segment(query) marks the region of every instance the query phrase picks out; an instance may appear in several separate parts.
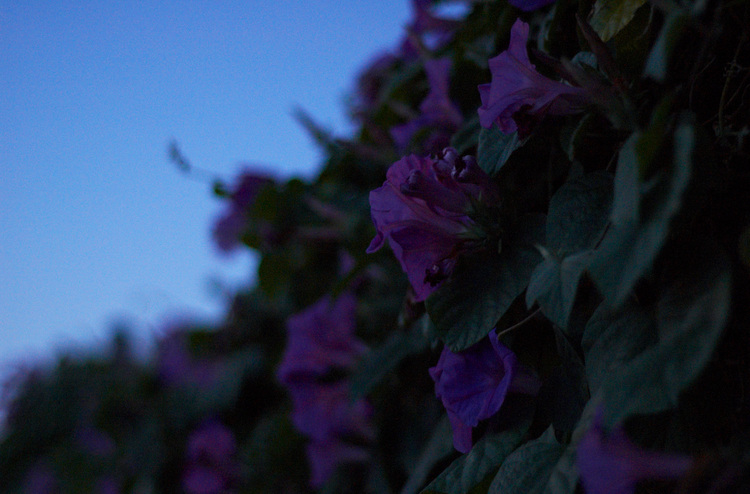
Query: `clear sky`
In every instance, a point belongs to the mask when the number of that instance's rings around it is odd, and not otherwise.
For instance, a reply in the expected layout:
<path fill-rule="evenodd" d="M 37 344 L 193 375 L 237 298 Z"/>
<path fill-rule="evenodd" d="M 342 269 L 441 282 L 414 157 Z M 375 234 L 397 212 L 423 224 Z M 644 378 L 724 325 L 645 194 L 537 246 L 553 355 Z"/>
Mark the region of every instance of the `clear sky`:
<path fill-rule="evenodd" d="M 373 55 L 396 46 L 410 14 L 408 0 L 353 1 L 312 0 L 178 1 L 0 1 L 0 274 L 0 366 L 31 355 L 48 355 L 56 349 L 105 341 L 115 320 L 125 318 L 142 335 L 150 335 L 165 319 L 186 313 L 205 318 L 218 317 L 226 305 L 216 286 L 234 287 L 251 282 L 254 265 L 248 252 L 228 258 L 219 255 L 210 240 L 210 227 L 223 205 L 211 196 L 209 184 L 184 177 L 167 161 L 167 145 L 174 137 L 192 163 L 230 181 L 244 163 L 257 163 L 282 175 L 312 175 L 321 160 L 316 148 L 291 115 L 298 105 L 340 136 L 349 130 L 343 102 L 357 72 Z"/>

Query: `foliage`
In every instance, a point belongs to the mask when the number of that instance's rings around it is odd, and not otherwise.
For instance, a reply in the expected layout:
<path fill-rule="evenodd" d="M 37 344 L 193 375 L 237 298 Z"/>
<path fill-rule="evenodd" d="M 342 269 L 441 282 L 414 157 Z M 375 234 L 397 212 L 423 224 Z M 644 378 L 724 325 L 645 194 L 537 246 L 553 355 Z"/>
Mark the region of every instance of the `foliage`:
<path fill-rule="evenodd" d="M 334 137 L 301 110 L 297 115 L 325 155 L 317 178 L 282 180 L 243 169 L 235 182 L 211 184 L 226 210 L 214 226 L 213 237 L 224 252 L 247 247 L 259 254 L 258 283 L 234 295 L 223 322 L 210 328 L 186 322 L 166 328 L 150 359 L 136 359 L 121 335 L 100 356 L 63 356 L 52 368 L 23 370 L 6 392 L 6 416 L 0 444 L 0 492 L 338 492 L 473 493 L 598 494 L 606 464 L 634 474 L 609 492 L 746 492 L 750 475 L 749 371 L 750 191 L 750 3 L 735 1 L 558 0 L 465 2 L 461 18 L 444 18 L 440 2 L 414 0 L 414 16 L 397 47 L 372 59 L 356 80 L 349 109 L 358 130 L 350 137 Z M 493 396 L 493 376 L 474 387 L 472 361 L 495 370 L 494 353 L 467 358 L 485 338 L 498 338 L 520 370 Z M 443 375 L 457 394 L 449 421 L 430 375 Z M 468 453 L 453 451 L 451 440 L 462 426 Z M 189 174 L 190 164 L 173 144 L 172 159 Z M 479 418 L 475 423 L 456 423 L 455 416 Z M 654 460 L 647 470 L 636 468 L 645 457 Z"/>

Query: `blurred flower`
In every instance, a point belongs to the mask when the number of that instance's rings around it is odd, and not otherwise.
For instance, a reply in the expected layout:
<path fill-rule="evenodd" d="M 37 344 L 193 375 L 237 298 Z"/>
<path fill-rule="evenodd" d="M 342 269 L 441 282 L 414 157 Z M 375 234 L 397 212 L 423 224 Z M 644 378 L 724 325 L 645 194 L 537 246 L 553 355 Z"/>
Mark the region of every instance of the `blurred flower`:
<path fill-rule="evenodd" d="M 390 132 L 399 149 L 404 150 L 408 147 L 415 134 L 424 129 L 432 129 L 424 146 L 425 150 L 441 149 L 448 145 L 452 134 L 462 124 L 463 117 L 457 106 L 450 100 L 449 91 L 449 74 L 452 62 L 449 58 L 427 60 L 424 65 L 430 89 L 429 93 L 419 106 L 420 116 L 404 124 L 393 127 Z"/>
<path fill-rule="evenodd" d="M 292 400 L 292 421 L 298 431 L 310 439 L 306 450 L 311 469 L 311 485 L 316 488 L 323 484 L 339 464 L 355 461 L 365 461 L 369 456 L 368 450 L 361 445 L 362 441 L 371 439 L 374 433 L 370 424 L 371 406 L 364 400 L 353 401 L 343 373 L 351 370 L 366 349 L 365 345 L 354 336 L 356 309 L 356 299 L 351 293 L 345 293 L 333 302 L 328 295 L 309 308 L 289 318 L 287 322 L 288 336 L 287 347 L 277 373 L 279 379 L 286 387 Z M 349 444 L 348 439 L 359 439 L 359 444 Z"/>
<path fill-rule="evenodd" d="M 547 5 L 555 2 L 555 0 L 509 0 L 510 4 L 519 9 L 525 11 L 532 11 L 540 8 Z"/>
<path fill-rule="evenodd" d="M 217 494 L 226 492 L 227 487 L 232 483 L 237 475 L 237 465 L 234 458 L 237 449 L 235 437 L 231 430 L 219 422 L 211 420 L 205 423 L 195 430 L 188 439 L 186 455 L 187 462 L 185 468 L 182 481 L 183 487 L 188 494 Z"/>
<path fill-rule="evenodd" d="M 330 296 L 326 296 L 309 308 L 289 318 L 287 322 L 288 335 L 286 350 L 278 371 L 280 381 L 288 385 L 299 378 L 320 377 L 332 369 L 350 369 L 366 349 L 365 345 L 354 336 L 355 324 L 356 299 L 351 293 L 344 293 L 333 302 Z"/>
<path fill-rule="evenodd" d="M 618 428 L 605 435 L 601 422 L 601 410 L 599 409 L 593 425 L 584 437 L 578 447 L 577 462 L 581 476 L 581 480 L 587 494 L 633 494 L 639 481 L 648 479 L 661 480 L 675 479 L 684 475 L 693 464 L 693 460 L 688 456 L 648 451 L 640 448 L 629 440 L 622 429 Z"/>
<path fill-rule="evenodd" d="M 75 435 L 76 442 L 84 451 L 93 456 L 104 457 L 112 455 L 116 450 L 116 444 L 112 438 L 107 434 L 97 429 L 90 425 L 86 425 L 77 429 Z"/>
<path fill-rule="evenodd" d="M 430 50 L 438 50 L 447 44 L 453 38 L 455 31 L 460 25 L 461 20 L 442 17 L 433 13 L 434 0 L 411 0 L 413 16 L 407 27 L 407 34 L 400 47 L 400 54 L 405 60 L 413 59 L 419 56 L 423 46 Z"/>
<path fill-rule="evenodd" d="M 220 218 L 214 223 L 213 234 L 214 240 L 220 251 L 224 253 L 230 253 L 240 245 L 240 240 L 248 225 L 248 218 L 247 213 L 252 206 L 257 195 L 263 187 L 274 182 L 269 177 L 245 169 L 240 175 L 236 186 L 229 196 L 229 207 Z"/>
<path fill-rule="evenodd" d="M 454 448 L 465 454 L 473 445 L 472 430 L 479 422 L 490 418 L 500 410 L 508 392 L 517 392 L 532 395 L 536 395 L 540 385 L 537 378 L 521 367 L 512 351 L 501 344 L 493 330 L 489 336 L 462 352 L 456 353 L 445 347 L 436 366 L 429 369 L 430 375 L 434 381 L 436 394 L 446 409 L 452 427 Z"/>
<path fill-rule="evenodd" d="M 381 248 L 387 237 L 392 250 L 404 269 L 416 295 L 416 301 L 423 301 L 450 275 L 459 254 L 479 244 L 485 236 L 483 229 L 475 223 L 471 216 L 477 206 L 483 203 L 493 204 L 499 200 L 494 185 L 471 157 L 459 158 L 455 150 L 447 148 L 438 159 L 411 155 L 403 158 L 392 165 L 387 172 L 383 186 L 370 192 L 371 214 L 377 233 L 366 251 L 371 253 Z"/>
<path fill-rule="evenodd" d="M 55 494 L 59 491 L 57 478 L 50 464 L 43 460 L 36 463 L 26 474 L 23 484 L 23 488 L 22 492 L 25 494 Z"/>
<path fill-rule="evenodd" d="M 522 137 L 531 131 L 532 123 L 547 114 L 564 115 L 579 112 L 592 101 L 583 89 L 552 80 L 538 73 L 529 60 L 526 47 L 530 27 L 519 19 L 512 27 L 508 50 L 489 60 L 492 79 L 491 84 L 483 84 L 478 87 L 482 104 L 478 111 L 481 125 L 489 129 L 495 122 L 504 133 L 511 133 L 517 130 Z"/>

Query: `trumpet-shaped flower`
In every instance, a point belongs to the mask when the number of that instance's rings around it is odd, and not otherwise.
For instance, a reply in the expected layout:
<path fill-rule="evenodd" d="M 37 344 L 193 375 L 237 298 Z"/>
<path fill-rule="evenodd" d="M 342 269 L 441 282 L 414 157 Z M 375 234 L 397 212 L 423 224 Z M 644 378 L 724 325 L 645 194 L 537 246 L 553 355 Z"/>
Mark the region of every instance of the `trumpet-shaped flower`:
<path fill-rule="evenodd" d="M 257 195 L 261 189 L 273 181 L 266 176 L 248 171 L 244 171 L 239 178 L 238 183 L 230 195 L 230 203 L 228 209 L 216 222 L 213 229 L 213 238 L 220 251 L 224 253 L 230 253 L 239 246 L 241 236 L 247 227 L 248 219 L 247 214 L 249 209 L 253 204 Z"/>
<path fill-rule="evenodd" d="M 518 363 L 516 356 L 511 350 L 499 343 L 496 335 L 493 331 L 489 336 L 464 351 L 456 353 L 445 347 L 436 366 L 428 370 L 435 383 L 435 392 L 445 407 L 452 427 L 454 447 L 464 454 L 471 449 L 473 443 L 472 430 L 482 421 L 490 418 L 500 410 L 507 394 L 513 392 L 535 395 L 539 388 L 539 381 Z"/>
<path fill-rule="evenodd" d="M 452 134 L 462 122 L 463 118 L 459 109 L 451 100 L 449 94 L 449 74 L 451 66 L 451 60 L 447 58 L 426 61 L 424 66 L 430 89 L 428 94 L 419 106 L 420 116 L 404 124 L 396 126 L 391 129 L 391 134 L 397 146 L 401 149 L 406 149 L 416 133 L 423 129 L 432 129 L 425 144 L 424 149 L 441 149 L 449 143 Z"/>
<path fill-rule="evenodd" d="M 530 133 L 529 122 L 541 119 L 545 114 L 564 115 L 579 112 L 592 101 L 584 89 L 568 85 L 548 78 L 538 73 L 528 57 L 526 45 L 529 33 L 529 25 L 518 19 L 511 29 L 509 48 L 496 57 L 489 60 L 489 65 L 492 76 L 491 83 L 478 86 L 482 104 L 478 111 L 481 125 L 487 129 L 496 123 L 504 133 L 511 133 L 517 130 L 521 136 Z"/>
<path fill-rule="evenodd" d="M 447 148 L 438 159 L 413 155 L 405 157 L 393 164 L 387 172 L 383 186 L 370 192 L 371 215 L 377 232 L 366 252 L 371 253 L 381 248 L 387 238 L 392 249 L 407 275 L 416 295 L 416 301 L 423 301 L 449 276 L 459 254 L 470 249 L 484 238 L 485 234 L 471 217 L 476 204 L 497 201 L 497 194 L 491 181 L 471 157 L 459 158 L 455 150 Z"/>

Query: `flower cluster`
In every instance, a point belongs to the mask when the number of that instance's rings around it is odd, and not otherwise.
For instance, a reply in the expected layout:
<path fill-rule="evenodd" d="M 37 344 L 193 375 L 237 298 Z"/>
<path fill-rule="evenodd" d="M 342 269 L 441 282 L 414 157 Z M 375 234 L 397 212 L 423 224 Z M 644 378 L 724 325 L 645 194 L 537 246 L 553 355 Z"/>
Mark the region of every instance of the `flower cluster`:
<path fill-rule="evenodd" d="M 333 378 L 331 374 L 350 371 L 367 348 L 354 336 L 356 300 L 352 294 L 344 294 L 334 301 L 326 297 L 307 309 L 291 317 L 287 322 L 288 334 L 287 346 L 277 373 L 279 379 L 287 388 L 293 403 L 292 421 L 296 428 L 310 440 L 307 447 L 307 455 L 311 470 L 311 485 L 318 488 L 328 479 L 339 465 L 352 462 L 362 462 L 369 458 L 368 451 L 360 445 L 349 441 L 350 438 L 370 439 L 373 433 L 369 420 L 371 412 L 370 407 L 364 400 L 352 401 L 347 381 Z"/>
<path fill-rule="evenodd" d="M 500 201 L 494 185 L 472 157 L 460 158 L 454 149 L 446 148 L 438 158 L 409 155 L 396 162 L 388 169 L 383 186 L 371 192 L 369 197 L 372 217 L 377 233 L 366 250 L 371 253 L 380 249 L 386 238 L 408 277 L 418 301 L 426 299 L 451 273 L 459 255 L 475 248 L 486 238 L 486 231 L 472 217 L 476 215 L 477 208 L 494 206 Z"/>

